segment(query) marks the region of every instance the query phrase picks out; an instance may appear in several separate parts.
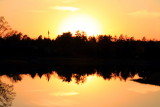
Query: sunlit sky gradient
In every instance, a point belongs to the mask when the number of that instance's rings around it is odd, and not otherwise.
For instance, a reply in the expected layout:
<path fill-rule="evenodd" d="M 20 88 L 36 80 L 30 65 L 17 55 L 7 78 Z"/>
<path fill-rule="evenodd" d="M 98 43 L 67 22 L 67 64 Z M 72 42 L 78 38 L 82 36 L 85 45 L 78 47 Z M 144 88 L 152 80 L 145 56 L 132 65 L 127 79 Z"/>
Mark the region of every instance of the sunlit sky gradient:
<path fill-rule="evenodd" d="M 76 28 L 81 28 L 78 30 L 82 30 L 86 29 L 86 32 L 90 32 L 87 34 L 105 34 L 118 35 L 122 34 L 130 36 L 134 36 L 136 38 L 141 38 L 144 36 L 151 38 L 160 39 L 160 0 L 0 0 L 0 16 L 4 16 L 9 23 L 12 27 L 12 28 L 22 32 L 22 33 L 27 34 L 31 37 L 36 37 L 40 35 L 47 36 L 49 29 L 51 37 L 55 37 L 60 34 L 64 31 L 72 31 Z M 82 20 L 84 22 L 82 25 Z M 93 29 L 93 32 L 90 30 Z"/>

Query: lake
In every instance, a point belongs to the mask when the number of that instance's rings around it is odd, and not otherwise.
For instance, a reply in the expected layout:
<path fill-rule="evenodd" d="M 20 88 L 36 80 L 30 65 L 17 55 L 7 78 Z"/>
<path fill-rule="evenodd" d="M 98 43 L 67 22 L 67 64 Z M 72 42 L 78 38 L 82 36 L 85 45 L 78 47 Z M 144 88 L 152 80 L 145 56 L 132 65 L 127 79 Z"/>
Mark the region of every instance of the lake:
<path fill-rule="evenodd" d="M 0 79 L 0 106 L 5 107 L 159 107 L 160 105 L 160 85 L 144 84 L 132 80 L 141 78 L 138 73 L 134 73 L 132 76 L 130 71 L 127 75 L 131 75 L 126 77 L 123 74 L 123 71 L 119 72 L 117 71 L 110 73 L 106 75 L 100 70 L 94 69 L 94 72 L 80 73 L 76 72 L 69 73 L 71 72 L 65 72 L 66 68 L 65 71 L 61 70 L 57 71 L 51 71 L 48 73 L 35 73 L 37 72 L 31 73 L 15 73 L 1 74 Z M 80 69 L 73 69 L 78 71 Z"/>

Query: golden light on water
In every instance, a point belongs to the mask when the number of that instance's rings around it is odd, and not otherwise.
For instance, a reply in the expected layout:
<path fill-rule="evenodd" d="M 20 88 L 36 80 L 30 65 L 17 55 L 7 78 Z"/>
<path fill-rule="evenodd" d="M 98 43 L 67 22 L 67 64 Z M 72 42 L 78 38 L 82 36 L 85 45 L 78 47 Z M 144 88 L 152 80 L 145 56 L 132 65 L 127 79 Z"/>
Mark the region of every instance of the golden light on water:
<path fill-rule="evenodd" d="M 3 79 L 3 82 L 6 82 L 14 85 L 14 89 L 16 92 L 16 98 L 13 103 L 13 107 L 25 106 L 26 107 L 80 107 L 151 107 L 146 105 L 154 103 L 159 104 L 159 101 L 160 87 L 151 85 L 142 84 L 131 81 L 121 81 L 118 79 L 104 80 L 103 78 L 96 74 L 89 75 L 85 75 L 86 80 L 84 83 L 80 84 L 75 83 L 74 79 L 70 82 L 65 82 L 57 75 L 59 74 L 54 73 L 54 74 L 50 76 L 50 80 L 46 79 L 47 78 L 44 74 L 40 79 L 37 75 L 34 79 L 27 75 L 20 75 L 24 78 L 22 80 L 16 83 L 10 83 L 7 77 L 3 76 L 1 79 Z M 153 107 L 157 107 L 159 106 L 155 106 Z"/>
<path fill-rule="evenodd" d="M 95 77 L 91 76 L 88 76 L 87 79 L 89 81 L 93 79 Z"/>
<path fill-rule="evenodd" d="M 59 29 L 59 31 L 60 33 L 65 32 L 69 32 L 67 31 L 74 33 L 79 30 L 82 31 L 83 31 L 89 36 L 100 34 L 101 34 L 102 30 L 101 32 L 101 27 L 99 22 L 97 20 L 90 16 L 86 15 L 71 15 L 73 16 L 69 16 L 69 17 L 64 19 L 61 23 Z"/>

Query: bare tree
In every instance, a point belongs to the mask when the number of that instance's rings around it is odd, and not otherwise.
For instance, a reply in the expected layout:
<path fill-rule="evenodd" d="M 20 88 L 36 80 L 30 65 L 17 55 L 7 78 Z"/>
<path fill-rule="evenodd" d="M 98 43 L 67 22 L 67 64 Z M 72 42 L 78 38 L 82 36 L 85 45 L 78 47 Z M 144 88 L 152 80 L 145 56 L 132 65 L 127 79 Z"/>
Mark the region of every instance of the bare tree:
<path fill-rule="evenodd" d="M 0 18 L 0 36 L 5 35 L 6 32 L 7 34 L 7 31 L 11 30 L 11 29 L 8 23 L 2 15 Z"/>
<path fill-rule="evenodd" d="M 8 107 L 12 106 L 12 102 L 14 99 L 16 94 L 13 90 L 13 85 L 11 85 L 4 83 L 1 81 L 0 82 L 0 107 Z"/>

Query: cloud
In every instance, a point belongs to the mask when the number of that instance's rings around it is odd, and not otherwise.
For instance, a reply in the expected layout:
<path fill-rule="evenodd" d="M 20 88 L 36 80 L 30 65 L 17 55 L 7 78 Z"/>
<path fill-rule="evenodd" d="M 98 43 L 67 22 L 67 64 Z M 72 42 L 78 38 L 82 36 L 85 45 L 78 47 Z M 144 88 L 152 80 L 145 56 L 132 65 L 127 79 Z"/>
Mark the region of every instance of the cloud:
<path fill-rule="evenodd" d="M 58 10 L 71 11 L 77 11 L 81 9 L 74 7 L 59 6 L 55 6 L 53 7 L 48 7 L 51 9 Z"/>
<path fill-rule="evenodd" d="M 146 10 L 139 10 L 141 11 L 137 11 L 129 13 L 129 15 L 133 16 L 144 17 L 160 17 L 160 12 L 150 12 Z"/>
<path fill-rule="evenodd" d="M 133 86 L 128 89 L 129 90 L 137 93 L 144 94 L 152 93 L 159 92 L 160 90 L 160 88 L 158 86 L 150 85 L 142 84 L 138 84 L 140 85 Z"/>
<path fill-rule="evenodd" d="M 51 94 L 53 93 L 49 94 L 51 95 L 56 96 L 72 96 L 80 94 L 77 92 L 58 92 L 56 93 Z"/>

